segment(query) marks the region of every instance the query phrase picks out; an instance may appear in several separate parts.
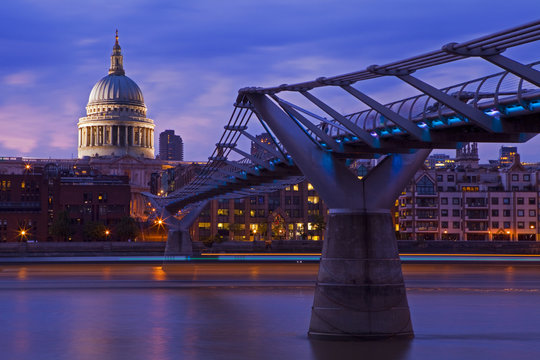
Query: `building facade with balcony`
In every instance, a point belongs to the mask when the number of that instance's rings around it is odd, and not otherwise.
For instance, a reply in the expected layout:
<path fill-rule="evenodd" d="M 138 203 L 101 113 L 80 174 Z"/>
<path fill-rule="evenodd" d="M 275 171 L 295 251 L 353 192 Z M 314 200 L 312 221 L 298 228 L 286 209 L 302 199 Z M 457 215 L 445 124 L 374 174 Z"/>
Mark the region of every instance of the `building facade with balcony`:
<path fill-rule="evenodd" d="M 473 146 L 458 153 L 455 168 L 437 169 L 421 169 L 399 197 L 397 202 L 399 239 L 416 241 L 436 240 L 497 241 L 539 241 L 538 233 L 540 189 L 540 171 L 536 168 L 527 168 L 521 165 L 519 154 L 515 155 L 514 161 L 509 168 L 500 168 L 496 166 L 478 165 L 477 149 Z"/>

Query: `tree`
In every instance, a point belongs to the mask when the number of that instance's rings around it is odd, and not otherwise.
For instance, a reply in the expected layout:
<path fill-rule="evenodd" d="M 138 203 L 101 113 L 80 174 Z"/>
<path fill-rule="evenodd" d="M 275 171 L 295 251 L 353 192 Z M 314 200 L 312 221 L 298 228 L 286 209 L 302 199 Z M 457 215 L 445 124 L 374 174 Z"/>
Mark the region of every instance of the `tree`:
<path fill-rule="evenodd" d="M 83 236 L 85 240 L 92 241 L 101 241 L 105 239 L 106 237 L 106 229 L 105 225 L 99 222 L 93 222 L 93 221 L 85 224 L 83 228 Z"/>
<path fill-rule="evenodd" d="M 126 241 L 130 239 L 134 239 L 138 236 L 139 232 L 140 232 L 136 222 L 133 218 L 127 216 L 120 219 L 120 220 L 115 227 L 113 235 L 120 241 Z"/>
<path fill-rule="evenodd" d="M 266 236 L 268 229 L 268 224 L 266 223 L 259 223 L 258 226 L 258 233 L 262 236 Z"/>
<path fill-rule="evenodd" d="M 58 213 L 54 219 L 49 231 L 51 236 L 56 236 L 60 238 L 64 241 L 68 240 L 72 235 L 73 233 L 70 220 L 69 211 L 65 210 Z"/>
<path fill-rule="evenodd" d="M 234 236 L 237 235 L 241 234 L 244 230 L 245 228 L 245 224 L 243 229 L 241 224 L 239 224 L 233 223 L 229 225 L 229 232 L 230 230 L 233 234 L 233 238 L 234 240 Z"/>
<path fill-rule="evenodd" d="M 283 238 L 285 235 L 285 230 L 286 232 L 284 219 L 280 214 L 276 214 L 274 218 L 273 219 L 271 226 L 272 236 L 275 238 Z"/>
<path fill-rule="evenodd" d="M 315 230 L 319 230 L 324 231 L 326 227 L 326 223 L 323 215 L 314 215 L 312 219 L 313 219 L 313 226 Z"/>
<path fill-rule="evenodd" d="M 207 248 L 211 248 L 212 247 L 214 243 L 218 244 L 223 242 L 224 240 L 223 235 L 217 234 L 213 236 L 204 237 L 204 238 L 200 239 Z"/>

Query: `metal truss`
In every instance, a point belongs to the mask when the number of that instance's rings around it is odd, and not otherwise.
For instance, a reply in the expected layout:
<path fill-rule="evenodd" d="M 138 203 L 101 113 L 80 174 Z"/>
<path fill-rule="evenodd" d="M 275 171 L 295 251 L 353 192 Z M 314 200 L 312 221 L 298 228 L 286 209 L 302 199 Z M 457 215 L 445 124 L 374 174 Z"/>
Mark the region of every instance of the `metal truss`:
<path fill-rule="evenodd" d="M 189 184 L 161 199 L 161 204 L 173 213 L 188 205 L 213 198 L 232 198 L 277 190 L 302 179 L 304 171 L 300 171 L 296 164 L 299 155 L 293 157 L 269 124 L 267 116 L 261 114 L 260 105 L 269 106 L 268 100 L 285 114 L 287 119 L 277 116 L 289 126 L 296 127 L 320 153 L 327 153 L 334 159 L 369 158 L 386 154 L 408 154 L 414 149 L 455 148 L 466 142 L 524 142 L 540 132 L 540 123 L 537 119 L 540 108 L 540 62 L 523 64 L 502 55 L 505 50 L 540 39 L 540 20 L 470 41 L 444 45 L 440 50 L 383 65 L 372 65 L 361 71 L 289 85 L 265 88 L 251 87 L 240 89 L 232 114 L 213 153 L 202 170 Z M 416 71 L 472 57 L 483 59 L 501 68 L 503 72 L 439 89 L 412 75 Z M 384 76 L 394 77 L 419 90 L 422 94 L 385 104 L 380 103 L 353 84 L 360 83 Z M 355 113 L 342 114 L 315 92 L 322 87 L 337 89 L 366 109 Z M 254 115 L 271 136 L 272 144 L 265 144 L 255 141 L 255 136 L 248 132 L 248 124 Z M 260 147 L 262 157 L 241 149 L 238 144 L 241 136 Z M 313 107 L 301 106 L 287 98 L 297 93 Z M 231 150 L 244 158 L 239 161 L 228 160 Z M 259 102 L 258 110 L 254 108 L 253 99 Z"/>

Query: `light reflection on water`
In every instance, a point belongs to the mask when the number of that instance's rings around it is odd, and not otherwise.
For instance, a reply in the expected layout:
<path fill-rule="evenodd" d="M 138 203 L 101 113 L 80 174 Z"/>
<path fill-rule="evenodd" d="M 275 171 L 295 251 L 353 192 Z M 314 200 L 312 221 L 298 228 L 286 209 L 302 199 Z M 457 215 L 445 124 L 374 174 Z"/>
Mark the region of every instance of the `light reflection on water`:
<path fill-rule="evenodd" d="M 311 288 L 281 288 L 277 287 L 245 288 L 227 288 L 187 289 L 91 289 L 4 290 L 0 295 L 1 316 L 0 343 L 3 359 L 297 359 L 508 359 L 528 359 L 540 354 L 540 315 L 538 294 L 515 292 L 494 292 L 488 296 L 460 290 L 446 290 L 427 292 L 410 290 L 409 299 L 417 338 L 411 341 L 339 342 L 312 341 L 306 338 L 313 292 Z"/>

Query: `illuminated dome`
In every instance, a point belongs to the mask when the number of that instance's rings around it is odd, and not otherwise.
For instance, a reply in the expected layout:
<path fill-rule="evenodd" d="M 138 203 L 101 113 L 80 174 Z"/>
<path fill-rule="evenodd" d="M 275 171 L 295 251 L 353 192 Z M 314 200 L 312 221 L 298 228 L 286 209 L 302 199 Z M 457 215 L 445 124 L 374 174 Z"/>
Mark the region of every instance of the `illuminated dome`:
<path fill-rule="evenodd" d="M 78 126 L 78 153 L 79 159 L 88 156 L 123 156 L 127 155 L 146 158 L 154 158 L 154 124 L 152 120 L 146 117 L 147 110 L 141 90 L 135 82 L 125 75 L 123 64 L 123 58 L 117 32 L 116 40 L 111 57 L 111 64 L 108 74 L 96 83 L 91 91 L 86 109 L 86 116 L 79 119 Z"/>
<path fill-rule="evenodd" d="M 128 77 L 124 75 L 110 74 L 98 81 L 94 86 L 89 97 L 88 105 L 105 104 L 120 104 L 144 106 L 144 100 L 142 92 L 136 83 Z"/>

